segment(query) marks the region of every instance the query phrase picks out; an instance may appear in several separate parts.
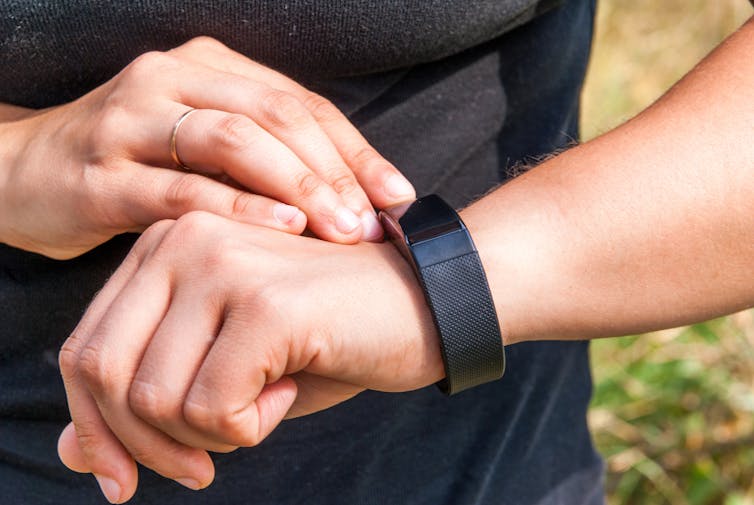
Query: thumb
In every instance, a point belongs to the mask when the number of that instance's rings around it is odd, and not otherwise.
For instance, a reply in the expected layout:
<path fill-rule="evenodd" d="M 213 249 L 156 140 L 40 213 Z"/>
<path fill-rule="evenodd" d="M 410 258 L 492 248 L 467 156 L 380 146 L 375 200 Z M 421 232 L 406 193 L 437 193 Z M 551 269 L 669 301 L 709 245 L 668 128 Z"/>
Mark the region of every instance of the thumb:
<path fill-rule="evenodd" d="M 176 219 L 185 214 L 194 211 L 205 211 L 237 221 L 266 227 L 294 234 L 300 234 L 306 226 L 307 220 L 305 214 L 297 208 L 260 195 L 249 193 L 202 175 L 145 166 L 136 166 L 132 176 L 121 179 L 124 186 L 119 193 L 126 195 L 121 207 L 122 213 L 129 222 L 127 228 L 146 226 L 164 219 Z"/>

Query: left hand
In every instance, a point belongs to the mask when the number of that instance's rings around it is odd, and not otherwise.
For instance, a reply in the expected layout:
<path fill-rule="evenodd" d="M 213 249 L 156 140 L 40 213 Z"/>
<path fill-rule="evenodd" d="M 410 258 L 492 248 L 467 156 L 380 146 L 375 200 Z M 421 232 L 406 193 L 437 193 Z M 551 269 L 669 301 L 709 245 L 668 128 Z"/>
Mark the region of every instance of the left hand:
<path fill-rule="evenodd" d="M 74 258 L 126 231 L 140 231 L 162 219 L 174 219 L 192 211 L 203 211 L 296 234 L 306 226 L 321 239 L 350 244 L 362 240 L 378 241 L 383 236 L 373 206 L 383 208 L 413 199 L 414 189 L 393 165 L 376 152 L 348 119 L 333 104 L 285 76 L 246 57 L 209 38 L 201 36 L 167 52 L 149 52 L 138 57 L 114 77 L 73 102 L 30 113 L 0 103 L 0 118 L 16 119 L 0 123 L 0 243 L 58 259 Z M 178 166 L 184 164 L 191 168 L 189 174 Z"/>
<path fill-rule="evenodd" d="M 124 502 L 135 493 L 137 476 L 134 460 L 191 488 L 203 488 L 212 481 L 214 470 L 206 450 L 227 451 L 260 443 L 284 417 L 300 416 L 337 404 L 368 388 L 386 391 L 406 391 L 426 386 L 442 378 L 443 370 L 438 341 L 428 308 L 410 266 L 389 243 L 345 246 L 268 230 L 205 213 L 191 213 L 175 221 L 162 221 L 149 228 L 88 310 L 61 350 L 60 363 L 76 435 L 69 424 L 58 443 L 61 459 L 73 470 L 95 473 L 110 502 Z"/>

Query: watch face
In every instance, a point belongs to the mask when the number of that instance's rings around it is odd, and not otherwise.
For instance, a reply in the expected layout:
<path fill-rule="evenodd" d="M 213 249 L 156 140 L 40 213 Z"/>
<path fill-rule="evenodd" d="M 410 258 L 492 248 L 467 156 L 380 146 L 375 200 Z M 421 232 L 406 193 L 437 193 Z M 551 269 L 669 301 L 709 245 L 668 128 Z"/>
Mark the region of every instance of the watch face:
<path fill-rule="evenodd" d="M 437 261 L 446 256 L 465 251 L 467 241 L 461 240 L 444 240 L 437 242 L 440 237 L 453 237 L 457 231 L 464 230 L 463 224 L 455 211 L 436 195 L 428 195 L 419 199 L 383 210 L 379 215 L 386 234 L 406 258 L 413 264 L 419 260 Z M 421 258 L 415 258 L 416 254 L 420 254 Z"/>
<path fill-rule="evenodd" d="M 400 224 L 400 228 L 410 244 L 415 244 L 451 232 L 462 229 L 461 221 L 455 211 L 436 195 L 427 195 L 409 204 L 404 204 L 387 210 Z"/>

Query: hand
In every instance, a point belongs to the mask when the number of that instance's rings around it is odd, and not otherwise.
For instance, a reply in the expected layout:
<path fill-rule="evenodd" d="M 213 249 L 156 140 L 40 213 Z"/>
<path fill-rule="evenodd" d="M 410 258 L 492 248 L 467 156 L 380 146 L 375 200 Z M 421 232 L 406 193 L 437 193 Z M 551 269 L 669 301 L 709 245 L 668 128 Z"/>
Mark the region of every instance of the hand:
<path fill-rule="evenodd" d="M 410 267 L 391 244 L 360 244 L 348 247 L 309 238 L 284 234 L 202 213 L 191 213 L 176 221 L 163 221 L 149 228 L 95 300 L 59 354 L 73 424 L 62 433 L 58 449 L 62 460 L 75 471 L 94 472 L 112 503 L 128 500 L 136 489 L 135 460 L 165 476 L 197 490 L 213 480 L 213 465 L 205 450 L 227 451 L 261 442 L 284 417 L 303 415 L 344 401 L 366 388 L 388 391 L 404 391 L 426 386 L 442 378 L 443 370 L 437 337 L 422 293 Z"/>
<path fill-rule="evenodd" d="M 383 207 L 413 198 L 414 190 L 400 173 L 374 150 L 334 105 L 284 76 L 245 57 L 208 38 L 198 38 L 166 53 L 152 52 L 139 57 L 113 79 L 74 102 L 34 113 L 0 126 L 0 193 L 0 241 L 59 259 L 81 254 L 121 232 L 140 231 L 160 219 L 176 218 L 192 210 L 203 210 L 244 222 L 299 234 L 306 225 L 322 239 L 344 243 L 382 238 L 372 205 Z M 177 119 L 192 108 L 199 109 L 187 117 L 175 136 L 178 158 L 196 174 L 177 170 L 169 149 L 171 135 Z M 229 178 L 256 195 L 218 182 Z"/>

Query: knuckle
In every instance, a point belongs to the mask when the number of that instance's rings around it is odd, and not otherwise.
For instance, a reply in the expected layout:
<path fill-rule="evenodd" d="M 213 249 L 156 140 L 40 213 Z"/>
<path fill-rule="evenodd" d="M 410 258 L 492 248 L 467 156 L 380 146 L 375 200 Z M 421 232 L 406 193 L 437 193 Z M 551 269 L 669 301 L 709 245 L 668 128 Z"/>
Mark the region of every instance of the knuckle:
<path fill-rule="evenodd" d="M 173 227 L 176 221 L 169 219 L 165 219 L 156 222 L 149 226 L 141 235 L 135 244 L 133 251 L 137 248 L 142 249 L 145 247 L 151 247 L 154 242 L 160 240 L 167 232 L 167 231 Z"/>
<path fill-rule="evenodd" d="M 331 187 L 339 194 L 347 194 L 356 191 L 360 186 L 354 176 L 349 171 L 339 170 L 333 170 L 333 172 L 327 179 Z"/>
<path fill-rule="evenodd" d="M 129 390 L 128 402 L 131 409 L 141 418 L 159 424 L 164 422 L 171 418 L 171 415 L 175 410 L 174 406 L 168 401 L 165 395 L 161 394 L 158 388 L 151 383 L 136 379 L 132 384 Z"/>
<path fill-rule="evenodd" d="M 128 267 L 131 263 L 135 266 L 140 265 L 151 256 L 152 252 L 157 248 L 159 248 L 164 238 L 172 227 L 175 225 L 175 221 L 166 219 L 157 222 L 149 226 L 140 236 L 122 263 L 122 267 Z"/>
<path fill-rule="evenodd" d="M 367 175 L 370 177 L 377 177 L 382 173 L 396 173 L 399 171 L 391 163 L 382 156 L 371 146 L 360 148 L 351 158 L 352 162 L 352 166 L 359 168 L 361 174 Z"/>
<path fill-rule="evenodd" d="M 170 231 L 176 233 L 182 240 L 187 236 L 191 236 L 204 233 L 217 227 L 218 221 L 218 217 L 209 212 L 201 211 L 192 211 L 183 215 L 175 222 L 175 226 Z"/>
<path fill-rule="evenodd" d="M 187 470 L 195 469 L 204 457 L 198 457 L 197 450 L 200 448 L 185 445 L 173 439 L 161 440 L 156 443 L 146 443 L 141 439 L 127 446 L 127 450 L 135 461 L 163 476 L 173 479 L 184 476 Z"/>
<path fill-rule="evenodd" d="M 233 151 L 243 151 L 249 149 L 253 143 L 257 132 L 257 127 L 251 119 L 241 114 L 228 114 L 219 120 L 209 131 L 210 141 L 222 149 Z"/>
<path fill-rule="evenodd" d="M 79 359 L 80 338 L 73 333 L 64 343 L 61 348 L 58 355 L 58 362 L 61 373 L 64 378 L 69 378 L 75 375 L 78 367 Z"/>
<path fill-rule="evenodd" d="M 296 176 L 293 185 L 298 196 L 303 199 L 309 199 L 322 189 L 324 182 L 315 174 L 310 172 L 306 172 Z"/>
<path fill-rule="evenodd" d="M 206 179 L 202 176 L 197 174 L 189 173 L 175 179 L 167 188 L 163 196 L 165 207 L 177 210 L 179 214 L 184 214 L 190 210 L 201 195 Z"/>
<path fill-rule="evenodd" d="M 160 243 L 153 247 L 151 251 L 151 256 L 172 263 L 179 256 L 197 248 L 201 248 L 203 243 L 210 242 L 209 238 L 215 235 L 215 231 L 218 227 L 218 217 L 212 213 L 201 211 L 192 211 L 183 214 L 165 234 Z M 192 243 L 192 247 L 186 246 Z"/>
<path fill-rule="evenodd" d="M 149 51 L 138 56 L 127 66 L 123 75 L 129 79 L 134 79 L 140 82 L 149 82 L 154 80 L 154 76 L 167 71 L 169 72 L 175 69 L 178 60 L 170 54 L 162 51 Z"/>
<path fill-rule="evenodd" d="M 375 149 L 371 147 L 363 147 L 356 152 L 353 157 L 354 161 L 360 165 L 366 166 L 378 161 L 382 161 L 383 159 Z"/>
<path fill-rule="evenodd" d="M 260 104 L 260 110 L 263 122 L 273 128 L 292 129 L 301 128 L 308 125 L 312 120 L 309 112 L 304 105 L 299 100 L 289 93 L 279 90 L 270 90 L 263 97 Z"/>
<path fill-rule="evenodd" d="M 129 452 L 135 461 L 137 461 L 148 468 L 152 469 L 162 474 L 167 473 L 165 466 L 166 462 L 174 461 L 183 455 L 176 454 L 177 451 L 162 447 L 158 451 L 154 446 L 148 445 L 133 445 L 128 447 Z"/>
<path fill-rule="evenodd" d="M 227 454 L 231 453 L 237 450 L 241 446 L 230 444 L 223 444 L 214 446 L 211 450 L 216 453 Z"/>
<path fill-rule="evenodd" d="M 331 101 L 316 93 L 309 93 L 304 99 L 303 104 L 319 122 L 331 122 L 341 120 L 345 119 L 344 118 L 340 111 Z"/>
<path fill-rule="evenodd" d="M 248 421 L 248 416 L 244 415 L 246 411 L 221 411 L 219 416 L 220 424 L 220 429 L 224 432 L 230 434 L 230 438 L 236 446 L 251 447 L 258 445 L 262 441 L 256 429 L 251 429 L 253 428 Z"/>
<path fill-rule="evenodd" d="M 256 199 L 254 195 L 242 191 L 238 191 L 233 198 L 230 213 L 231 217 L 241 217 L 250 215 L 254 212 Z"/>
<path fill-rule="evenodd" d="M 106 443 L 100 432 L 100 427 L 95 421 L 81 420 L 76 420 L 74 423 L 76 435 L 79 446 L 88 462 L 95 463 L 106 453 Z"/>
<path fill-rule="evenodd" d="M 188 424 L 199 430 L 210 430 L 214 425 L 214 412 L 202 403 L 197 401 L 192 398 L 191 392 L 183 406 L 183 417 Z"/>
<path fill-rule="evenodd" d="M 182 46 L 186 48 L 211 49 L 228 49 L 225 45 L 213 37 L 202 35 L 203 36 L 198 36 L 191 39 Z"/>
<path fill-rule="evenodd" d="M 188 423 L 198 429 L 220 434 L 224 440 L 236 446 L 251 447 L 258 445 L 261 441 L 255 429 L 251 426 L 245 413 L 245 409 L 234 409 L 219 402 L 210 405 L 192 400 L 188 400 L 184 405 L 184 417 Z"/>
<path fill-rule="evenodd" d="M 114 389 L 114 371 L 103 358 L 100 351 L 88 345 L 80 352 L 78 363 L 78 371 L 88 388 L 96 395 L 105 394 Z"/>

